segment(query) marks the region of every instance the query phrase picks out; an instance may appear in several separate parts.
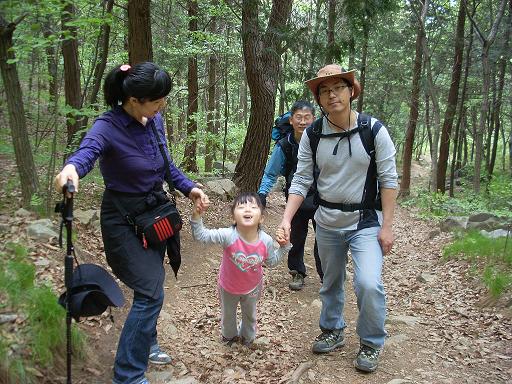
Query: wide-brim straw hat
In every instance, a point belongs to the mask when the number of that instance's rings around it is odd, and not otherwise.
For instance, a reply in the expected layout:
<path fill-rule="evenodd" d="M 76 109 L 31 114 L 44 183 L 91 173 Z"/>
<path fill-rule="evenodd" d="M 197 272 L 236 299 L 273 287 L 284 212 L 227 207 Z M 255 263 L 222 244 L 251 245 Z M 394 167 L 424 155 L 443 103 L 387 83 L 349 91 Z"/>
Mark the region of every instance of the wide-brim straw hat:
<path fill-rule="evenodd" d="M 359 96 L 361 89 L 360 85 L 358 81 L 355 77 L 356 70 L 347 71 L 339 65 L 335 64 L 329 64 L 320 69 L 317 73 L 317 77 L 310 79 L 305 82 L 314 95 L 318 98 L 318 88 L 321 83 L 325 81 L 330 79 L 337 78 L 345 79 L 352 87 L 352 100 L 357 98 Z"/>

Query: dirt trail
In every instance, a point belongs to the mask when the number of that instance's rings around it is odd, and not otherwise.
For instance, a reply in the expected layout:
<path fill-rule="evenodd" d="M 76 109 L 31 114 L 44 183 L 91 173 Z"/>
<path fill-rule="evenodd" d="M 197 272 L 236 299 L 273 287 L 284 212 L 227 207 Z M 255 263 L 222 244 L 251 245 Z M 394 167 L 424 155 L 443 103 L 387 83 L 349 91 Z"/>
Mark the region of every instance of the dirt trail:
<path fill-rule="evenodd" d="M 308 237 L 306 261 L 310 274 L 302 291 L 292 293 L 288 288 L 289 277 L 285 260 L 275 269 L 266 269 L 266 289 L 259 306 L 259 326 L 257 343 L 250 349 L 239 345 L 228 347 L 219 342 L 219 309 L 216 291 L 216 277 L 220 261 L 221 249 L 216 246 L 206 246 L 192 242 L 188 224 L 183 231 L 183 264 L 178 281 L 168 272 L 166 284 L 166 300 L 159 324 L 159 336 L 162 346 L 176 358 L 170 367 L 151 367 L 148 375 L 154 383 L 286 383 L 298 367 L 308 366 L 301 376 L 299 383 L 501 383 L 512 382 L 512 317 L 510 308 L 479 306 L 486 295 L 476 276 L 463 261 L 442 261 L 439 248 L 447 241 L 447 236 L 439 233 L 431 223 L 415 219 L 405 210 L 399 208 L 396 213 L 395 227 L 396 241 L 393 253 L 385 258 L 384 278 L 387 295 L 388 311 L 387 331 L 389 335 L 377 372 L 370 375 L 358 373 L 351 365 L 359 344 L 355 330 L 357 307 L 350 280 L 350 264 L 345 313 L 347 323 L 345 347 L 326 355 L 314 355 L 310 351 L 312 341 L 319 332 L 318 323 L 320 308 L 318 293 L 320 282 L 314 271 L 312 253 L 312 236 Z M 77 383 L 103 383 L 105 375 L 109 375 L 117 337 L 124 313 L 122 309 L 113 328 L 105 318 L 87 321 L 96 335 L 91 339 L 99 361 L 86 369 L 77 369 Z M 215 202 L 205 218 L 206 225 L 213 228 L 230 224 L 228 203 Z M 273 234 L 285 204 L 280 195 L 274 193 L 270 198 L 265 223 L 268 232 Z"/>

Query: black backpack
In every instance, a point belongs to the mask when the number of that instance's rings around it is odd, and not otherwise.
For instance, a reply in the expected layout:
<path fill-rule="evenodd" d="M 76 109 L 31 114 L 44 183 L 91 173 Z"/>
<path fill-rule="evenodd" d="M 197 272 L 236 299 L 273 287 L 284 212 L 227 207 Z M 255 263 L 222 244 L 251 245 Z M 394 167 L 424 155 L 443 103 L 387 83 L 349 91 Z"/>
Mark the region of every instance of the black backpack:
<path fill-rule="evenodd" d="M 291 116 L 291 112 L 289 111 L 277 117 L 272 128 L 272 139 L 277 142 L 282 139 L 288 136 L 289 133 L 293 132 L 293 126 L 290 124 L 289 119 Z"/>
<path fill-rule="evenodd" d="M 323 117 L 319 118 L 310 126 L 306 130 L 309 139 L 312 152 L 312 156 L 315 170 L 317 168 L 316 159 L 316 154 L 319 141 L 322 137 L 340 137 L 339 141 L 355 133 L 359 133 L 361 141 L 367 153 L 370 157 L 370 161 L 361 203 L 350 204 L 336 203 L 326 201 L 320 198 L 317 191 L 315 196 L 316 202 L 320 205 L 333 209 L 349 212 L 366 209 L 373 209 L 382 210 L 380 194 L 377 177 L 377 170 L 375 158 L 375 145 L 374 140 L 383 123 L 377 120 L 371 127 L 371 116 L 360 113 L 358 116 L 358 121 L 357 128 L 349 131 L 338 132 L 329 134 L 322 134 Z M 332 153 L 335 155 L 339 146 L 337 143 Z M 318 174 L 314 172 L 315 184 Z"/>

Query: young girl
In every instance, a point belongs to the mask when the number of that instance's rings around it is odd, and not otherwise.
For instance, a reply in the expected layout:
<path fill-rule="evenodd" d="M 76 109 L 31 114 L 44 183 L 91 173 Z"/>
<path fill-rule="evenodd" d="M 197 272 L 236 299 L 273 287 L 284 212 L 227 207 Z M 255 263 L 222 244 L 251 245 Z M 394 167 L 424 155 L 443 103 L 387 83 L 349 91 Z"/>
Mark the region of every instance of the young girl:
<path fill-rule="evenodd" d="M 208 229 L 203 226 L 201 214 L 197 209 L 193 210 L 191 221 L 193 238 L 203 243 L 217 243 L 223 246 L 223 256 L 219 272 L 218 286 L 221 308 L 221 323 L 222 339 L 230 345 L 240 338 L 243 344 L 249 345 L 254 341 L 256 334 L 256 305 L 262 293 L 263 285 L 263 273 L 262 264 L 272 267 L 278 264 L 282 257 L 292 247 L 289 243 L 275 250 L 272 238 L 260 228 L 263 218 L 263 206 L 258 195 L 254 193 L 242 193 L 236 197 L 231 207 L 231 211 L 234 224 L 230 228 Z M 237 326 L 237 304 L 240 303 L 242 318 L 240 327 Z M 284 238 L 284 233 L 279 236 Z"/>

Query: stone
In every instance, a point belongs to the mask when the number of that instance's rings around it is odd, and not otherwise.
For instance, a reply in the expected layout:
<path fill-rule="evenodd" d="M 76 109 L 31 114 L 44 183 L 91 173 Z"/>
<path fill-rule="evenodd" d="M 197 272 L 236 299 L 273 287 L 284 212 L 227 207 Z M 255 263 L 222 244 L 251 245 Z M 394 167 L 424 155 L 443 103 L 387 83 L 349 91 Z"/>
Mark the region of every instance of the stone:
<path fill-rule="evenodd" d="M 415 326 L 419 319 L 418 317 L 403 315 L 391 315 L 386 318 L 386 323 L 389 324 L 403 324 L 409 326 Z"/>
<path fill-rule="evenodd" d="M 409 337 L 407 335 L 403 334 L 396 334 L 386 339 L 385 344 L 386 347 L 391 346 L 395 346 L 408 340 L 409 340 Z"/>
<path fill-rule="evenodd" d="M 420 282 L 423 283 L 430 283 L 434 280 L 436 276 L 435 275 L 423 272 L 419 274 L 416 279 Z"/>
<path fill-rule="evenodd" d="M 497 230 L 489 231 L 481 230 L 480 233 L 481 234 L 486 237 L 489 238 L 495 239 L 500 237 L 504 237 L 511 236 L 512 234 L 511 232 L 503 229 L 495 229 Z"/>
<path fill-rule="evenodd" d="M 444 221 L 440 223 L 440 228 L 442 232 L 450 232 L 458 230 L 465 230 L 468 224 L 468 219 L 467 217 L 455 216 L 449 216 L 451 217 L 447 217 Z"/>
<path fill-rule="evenodd" d="M 85 225 L 87 226 L 92 225 L 94 221 L 98 221 L 99 219 L 99 211 L 94 209 L 88 210 L 82 210 L 78 209 L 73 212 L 73 214 L 74 218 L 80 223 Z"/>
<path fill-rule="evenodd" d="M 14 214 L 15 217 L 28 217 L 32 216 L 32 212 L 29 211 L 23 208 L 19 208 Z"/>
<path fill-rule="evenodd" d="M 55 231 L 51 220 L 47 219 L 41 219 L 32 222 L 28 225 L 27 230 L 27 235 L 31 238 L 42 241 L 47 241 L 51 239 L 59 236 L 57 232 Z"/>

